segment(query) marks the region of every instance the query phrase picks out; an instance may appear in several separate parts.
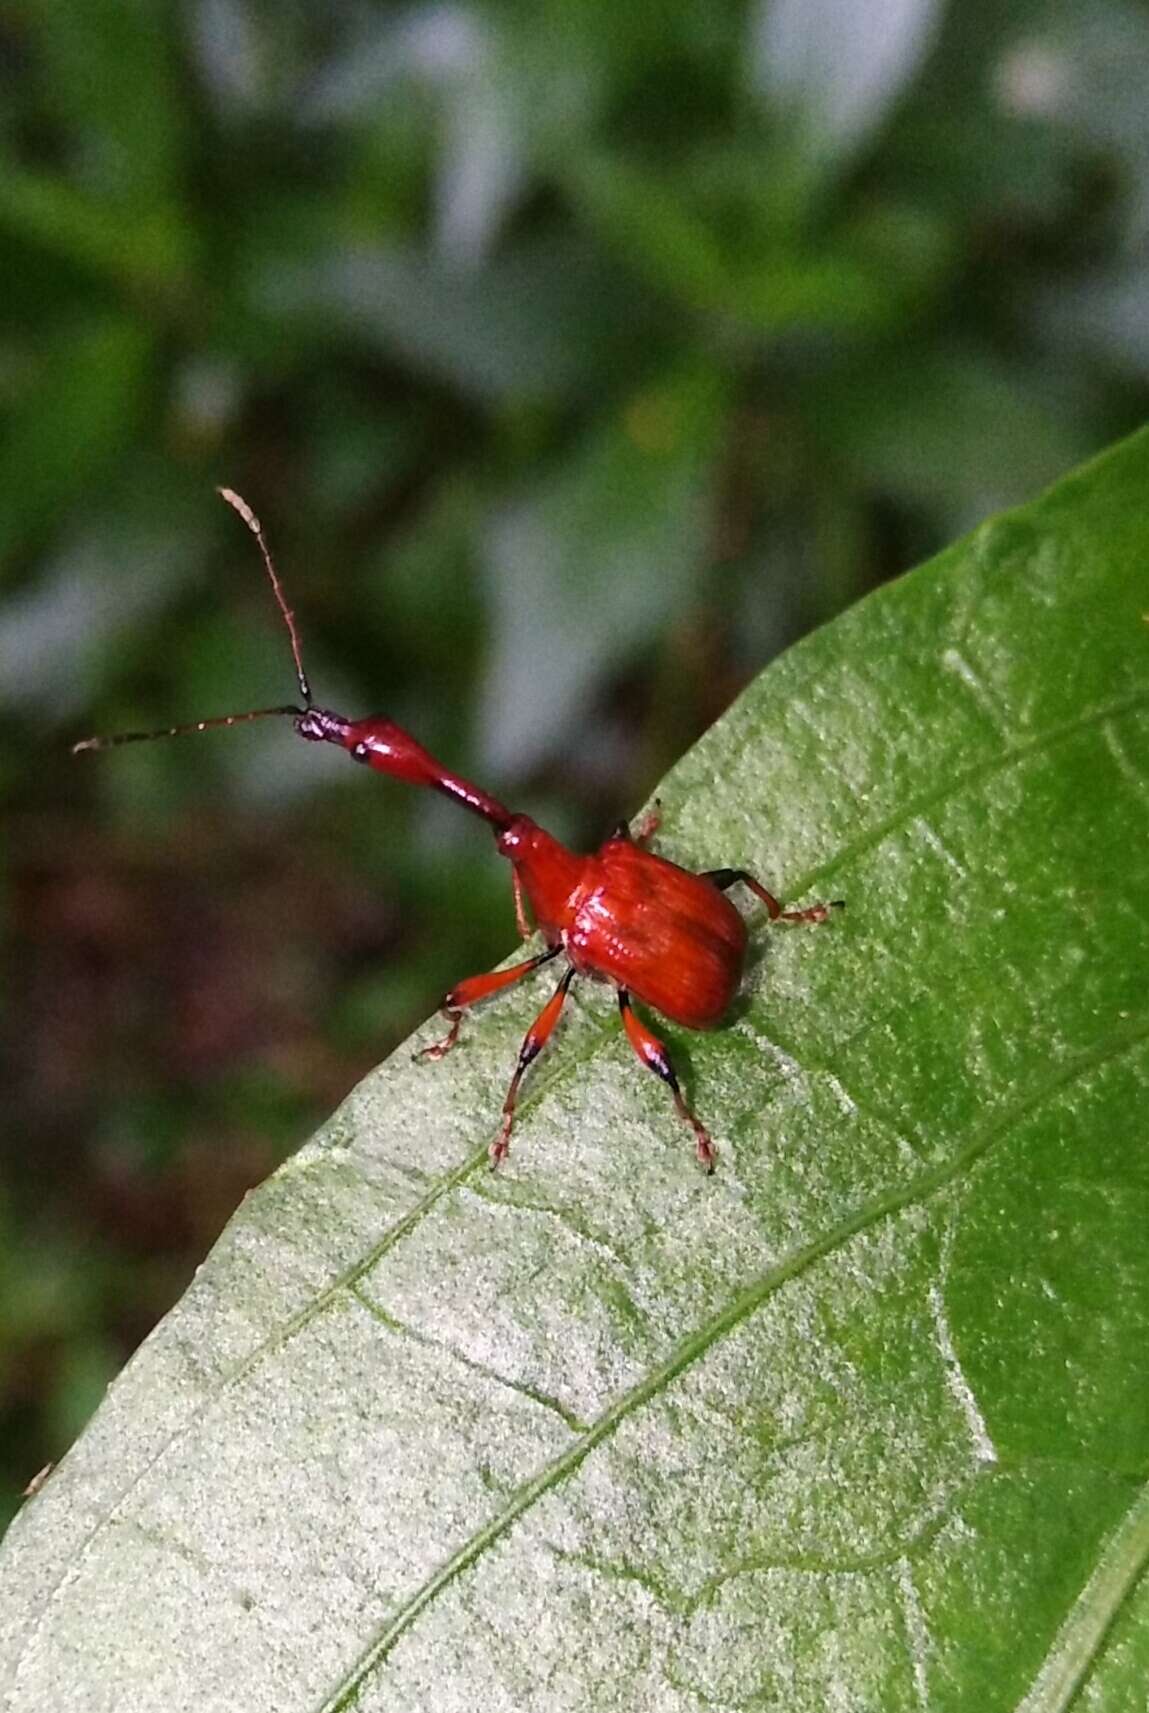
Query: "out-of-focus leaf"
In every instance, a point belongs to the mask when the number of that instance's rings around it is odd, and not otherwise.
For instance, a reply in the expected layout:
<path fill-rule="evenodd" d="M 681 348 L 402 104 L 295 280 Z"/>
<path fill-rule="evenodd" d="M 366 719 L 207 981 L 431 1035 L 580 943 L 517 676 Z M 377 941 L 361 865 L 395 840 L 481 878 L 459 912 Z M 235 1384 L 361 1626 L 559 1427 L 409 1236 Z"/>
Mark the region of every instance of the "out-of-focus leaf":
<path fill-rule="evenodd" d="M 183 113 L 175 71 L 177 7 L 168 0 L 86 0 L 78 7 L 56 5 L 49 2 L 28 8 L 44 96 L 63 128 L 67 150 L 84 183 L 118 202 L 125 227 L 133 216 L 160 207 L 175 195 L 183 142 Z"/>
<path fill-rule="evenodd" d="M 1061 347 L 1100 357 L 1127 376 L 1133 373 L 1149 379 L 1149 253 L 1135 261 L 1044 293 L 1038 306 L 1038 319 L 1047 339 Z"/>
<path fill-rule="evenodd" d="M 330 124 L 334 119 L 365 118 L 393 98 L 395 86 L 406 79 L 427 90 L 437 105 L 441 146 L 436 189 L 435 244 L 444 260 L 472 264 L 487 252 L 525 177 L 524 147 L 528 113 L 519 84 L 500 49 L 504 37 L 476 8 L 436 4 L 408 9 L 397 17 L 371 18 L 364 38 L 325 70 L 307 101 L 307 116 Z"/>
<path fill-rule="evenodd" d="M 830 929 L 778 932 L 757 923 L 745 1001 L 727 1028 L 674 1043 L 722 1149 L 717 1175 L 701 1179 L 664 1089 L 628 1053 L 610 996 L 586 989 L 562 1047 L 529 1085 L 509 1170 L 492 1179 L 485 1150 L 534 993 L 471 1020 L 453 1060 L 433 1069 L 400 1051 L 237 1216 L 182 1303 L 127 1369 L 86 1434 L 13 1524 L 0 1561 L 0 1667 L 11 1713 L 185 1713 L 440 1713 L 477 1707 L 691 1713 L 714 1707 L 1047 1710 L 1136 1706 L 1149 1670 L 1149 1399 L 1143 1377 L 1149 1326 L 1149 1166 L 1143 1116 L 1149 1073 L 1146 607 L 1148 436 L 1143 434 L 828 626 L 772 667 L 664 783 L 667 850 L 693 865 L 745 863 L 791 898 L 843 894 L 850 908 Z"/>
<path fill-rule="evenodd" d="M 552 480 L 496 517 L 483 549 L 493 616 L 493 645 L 479 708 L 484 765 L 495 773 L 530 768 L 570 724 L 596 677 L 618 665 L 662 629 L 705 551 L 713 496 L 714 464 L 724 425 L 724 390 L 715 371 L 686 370 L 633 397 L 620 416 L 598 431 Z"/>
<path fill-rule="evenodd" d="M 480 492 L 472 481 L 447 482 L 428 501 L 416 529 L 383 546 L 373 564 L 369 561 L 365 607 L 379 625 L 393 635 L 396 651 L 418 668 L 413 676 L 420 682 L 444 681 L 465 662 L 482 621 L 475 572 L 483 515 Z M 449 712 L 455 720 L 466 717 L 462 697 Z M 447 699 L 436 695 L 437 704 Z"/>
<path fill-rule="evenodd" d="M 1083 438 L 1074 435 L 1054 395 L 1044 399 L 1028 374 L 1013 372 L 983 355 L 903 344 L 897 350 L 849 367 L 809 396 L 808 409 L 821 443 L 845 460 L 866 484 L 911 503 L 947 508 L 955 527 L 969 527 L 993 511 L 1014 503 L 1049 481 L 1084 452 Z"/>
<path fill-rule="evenodd" d="M 727 267 L 720 241 L 701 219 L 688 209 L 669 185 L 615 157 L 576 161 L 571 168 L 571 189 L 579 205 L 607 241 L 658 285 L 703 307 L 719 303 L 727 287 Z"/>
<path fill-rule="evenodd" d="M 149 619 L 170 604 L 202 562 L 214 517 L 209 517 L 203 494 L 189 495 L 187 485 L 148 467 L 135 490 L 127 481 L 93 504 L 91 515 L 65 534 L 45 563 L 41 578 L 0 602 L 0 700 L 64 723 L 100 697 L 109 656 L 115 657 L 117 640 L 140 637 Z"/>
<path fill-rule="evenodd" d="M 1149 21 L 1143 9 L 1120 0 L 1096 0 L 1092 5 L 1067 8 L 1037 22 L 1032 34 L 1023 36 L 999 68 L 999 89 L 1020 110 L 1044 118 L 1050 128 L 1058 124 L 1088 140 L 1123 168 L 1123 212 L 1128 246 L 1149 242 L 1149 133 L 1144 122 L 1146 81 L 1149 77 Z"/>
<path fill-rule="evenodd" d="M 0 226 L 35 247 L 42 247 L 105 281 L 151 291 L 177 288 L 184 284 L 191 261 L 191 233 L 167 206 L 142 210 L 96 199 L 77 190 L 59 178 L 21 168 L 10 160 L 0 160 Z"/>
<path fill-rule="evenodd" d="M 674 180 L 616 158 L 598 157 L 576 161 L 564 177 L 586 220 L 614 250 L 656 286 L 695 309 L 737 318 L 749 327 L 770 334 L 801 330 L 841 329 L 853 332 L 877 331 L 904 316 L 908 306 L 932 281 L 947 251 L 936 223 L 909 212 L 884 209 L 880 218 L 863 219 L 823 239 L 784 229 L 755 231 L 752 221 L 741 221 L 734 237 L 721 237 Z M 765 179 L 771 168 L 771 155 L 764 141 L 760 168 Z M 768 186 L 763 185 L 764 198 L 773 200 Z"/>
<path fill-rule="evenodd" d="M 261 36 L 255 20 L 255 9 L 250 0 L 194 0 L 189 12 L 191 40 L 208 94 L 223 114 L 246 114 L 258 108 L 266 57 L 261 51 Z"/>
<path fill-rule="evenodd" d="M 480 270 L 400 249 L 355 249 L 333 254 L 321 262 L 278 264 L 253 283 L 252 294 L 260 313 L 306 327 L 325 339 L 348 334 L 387 349 L 481 400 L 529 401 L 583 395 L 605 382 L 634 349 L 634 292 L 625 290 L 620 276 L 581 244 L 565 241 L 513 251 Z"/>
<path fill-rule="evenodd" d="M 892 180 L 908 195 L 918 196 L 923 182 L 930 186 L 929 204 L 935 218 L 946 218 L 964 232 L 980 230 L 983 224 L 1007 213 L 1012 219 L 1054 221 L 1069 214 L 1078 185 L 1079 163 L 1067 138 L 1050 127 L 1012 115 L 996 105 L 978 113 L 975 124 L 967 113 L 926 102 L 894 126 L 884 158 Z"/>
<path fill-rule="evenodd" d="M 751 76 L 757 89 L 775 108 L 797 124 L 806 145 L 815 157 L 840 160 L 875 130 L 899 94 L 916 73 L 929 48 L 942 9 L 941 0 L 758 0 L 752 25 Z"/>
<path fill-rule="evenodd" d="M 0 451 L 0 568 L 9 553 L 48 520 L 65 496 L 74 497 L 124 448 L 136 430 L 144 399 L 147 365 L 154 345 L 140 323 L 119 318 L 90 322 L 57 337 L 33 387 L 28 387 L 19 409 L 11 415 Z"/>

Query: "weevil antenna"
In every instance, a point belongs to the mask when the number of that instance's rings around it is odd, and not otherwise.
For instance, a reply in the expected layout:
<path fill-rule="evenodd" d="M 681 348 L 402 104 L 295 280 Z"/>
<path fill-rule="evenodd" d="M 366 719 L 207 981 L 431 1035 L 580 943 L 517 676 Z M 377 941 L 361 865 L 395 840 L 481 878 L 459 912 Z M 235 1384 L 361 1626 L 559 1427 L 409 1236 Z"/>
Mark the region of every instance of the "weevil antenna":
<path fill-rule="evenodd" d="M 303 666 L 300 640 L 293 613 L 287 602 L 259 519 L 241 495 L 226 487 L 219 487 L 217 491 L 242 520 L 256 539 L 275 598 L 287 629 L 298 683 L 302 699 L 302 708 L 292 705 L 246 711 L 208 718 L 151 731 L 138 731 L 86 738 L 72 745 L 71 754 L 102 750 L 122 745 L 200 732 L 217 727 L 226 727 L 271 717 L 301 717 L 312 709 L 313 701 L 311 689 Z"/>
<path fill-rule="evenodd" d="M 199 732 L 216 727 L 225 727 L 270 717 L 299 717 L 307 711 L 294 705 L 247 711 L 190 722 L 152 731 L 127 732 L 113 735 L 88 737 L 73 744 L 70 753 L 74 755 L 88 751 L 98 751 L 130 743 L 149 741 Z"/>
<path fill-rule="evenodd" d="M 312 706 L 312 692 L 303 666 L 301 646 L 293 612 L 287 603 L 260 521 L 248 503 L 236 491 L 221 485 L 216 490 L 226 503 L 238 514 L 256 540 L 279 608 L 287 628 L 298 682 L 305 710 Z"/>

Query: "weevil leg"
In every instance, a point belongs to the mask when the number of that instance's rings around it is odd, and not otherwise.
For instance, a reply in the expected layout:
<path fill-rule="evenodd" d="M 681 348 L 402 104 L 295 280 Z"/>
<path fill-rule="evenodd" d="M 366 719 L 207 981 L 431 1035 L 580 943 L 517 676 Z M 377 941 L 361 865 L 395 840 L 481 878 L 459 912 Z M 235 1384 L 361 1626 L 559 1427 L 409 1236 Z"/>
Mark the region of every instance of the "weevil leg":
<path fill-rule="evenodd" d="M 661 823 L 661 803 L 656 799 L 651 808 L 645 812 L 633 830 L 627 820 L 621 820 L 616 824 L 610 836 L 613 840 L 623 840 L 645 848 L 658 829 Z"/>
<path fill-rule="evenodd" d="M 759 898 L 766 908 L 771 920 L 817 923 L 825 921 L 831 909 L 845 907 L 845 900 L 833 900 L 827 903 L 819 903 L 803 909 L 787 910 L 778 901 L 763 885 L 743 869 L 726 868 L 703 872 L 701 878 L 711 881 L 719 890 L 725 891 L 736 882 L 741 881 Z"/>
<path fill-rule="evenodd" d="M 646 811 L 630 835 L 633 842 L 642 847 L 647 846 L 660 827 L 662 818 L 660 801 L 656 799 L 651 808 Z"/>
<path fill-rule="evenodd" d="M 522 939 L 528 939 L 534 930 L 527 912 L 525 892 L 518 869 L 512 868 L 512 882 L 515 914 L 517 927 Z"/>
<path fill-rule="evenodd" d="M 683 1120 L 691 1126 L 695 1136 L 697 1157 L 700 1165 L 709 1175 L 715 1168 L 716 1151 L 709 1133 L 682 1096 L 677 1076 L 666 1047 L 640 1019 L 634 1011 L 629 993 L 626 989 L 618 988 L 619 1006 L 625 1032 L 640 1061 L 661 1078 L 670 1088 L 676 1109 Z"/>
<path fill-rule="evenodd" d="M 546 1044 L 556 1025 L 569 989 L 576 972 L 572 965 L 567 969 L 551 997 L 525 1035 L 520 1050 L 518 1061 L 505 1098 L 500 1129 L 489 1150 L 491 1169 L 496 1168 L 507 1155 L 520 1083 L 527 1069 Z"/>
<path fill-rule="evenodd" d="M 449 1024 L 448 1034 L 441 1040 L 422 1049 L 414 1055 L 415 1059 L 439 1060 L 456 1044 L 465 1009 L 491 995 L 517 983 L 543 964 L 557 956 L 562 947 L 554 947 L 503 970 L 477 975 L 463 980 L 444 997 L 441 1009 Z"/>

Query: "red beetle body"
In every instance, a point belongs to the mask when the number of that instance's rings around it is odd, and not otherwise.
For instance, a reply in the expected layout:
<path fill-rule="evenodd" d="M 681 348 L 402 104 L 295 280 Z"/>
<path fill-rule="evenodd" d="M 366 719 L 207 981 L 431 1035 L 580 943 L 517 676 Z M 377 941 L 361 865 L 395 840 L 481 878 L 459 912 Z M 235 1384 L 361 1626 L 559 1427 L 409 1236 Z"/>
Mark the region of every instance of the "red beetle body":
<path fill-rule="evenodd" d="M 454 1047 L 466 1009 L 563 954 L 568 966 L 554 993 L 526 1035 L 504 1104 L 501 1128 L 490 1150 L 492 1165 L 506 1156 L 521 1076 L 550 1037 L 575 974 L 583 974 L 616 986 L 624 1030 L 639 1058 L 668 1084 L 678 1113 L 693 1129 L 699 1162 L 710 1172 L 716 1155 L 708 1132 L 683 1098 L 667 1049 L 633 1010 L 632 996 L 691 1030 L 714 1027 L 728 1009 L 741 978 L 747 942 L 747 926 L 724 892 L 740 880 L 764 903 L 772 920 L 820 923 L 829 914 L 829 904 L 788 911 L 748 872 L 730 867 L 696 875 L 643 848 L 658 824 L 655 814 L 633 835 L 625 824 L 591 856 L 575 855 L 527 816 L 510 811 L 493 796 L 444 767 L 408 732 L 384 716 L 355 720 L 314 706 L 303 666 L 298 636 L 258 520 L 237 494 L 220 489 L 256 538 L 290 639 L 303 705 L 221 716 L 155 733 L 133 733 L 83 740 L 74 749 L 84 750 L 272 716 L 290 716 L 301 738 L 340 745 L 358 762 L 408 783 L 437 790 L 485 820 L 495 832 L 498 850 L 512 863 L 517 921 L 524 938 L 532 932 L 524 906 L 528 904 L 547 949 L 509 968 L 466 979 L 447 995 L 442 1005 L 450 1026 L 446 1037 L 418 1056 L 437 1059 Z"/>
<path fill-rule="evenodd" d="M 772 919 L 820 922 L 831 907 L 823 904 L 786 912 L 756 879 L 739 868 L 692 873 L 643 848 L 658 822 L 651 816 L 636 836 L 624 825 L 592 855 L 577 856 L 527 816 L 510 811 L 488 793 L 442 766 L 409 734 L 383 715 L 354 721 L 310 705 L 295 715 L 296 731 L 309 740 L 337 743 L 371 769 L 440 791 L 487 821 L 495 831 L 497 848 L 512 863 L 519 925 L 525 938 L 531 930 L 523 905 L 528 905 L 548 950 L 510 968 L 464 980 L 445 997 L 442 1007 L 450 1025 L 447 1036 L 419 1056 L 439 1059 L 456 1044 L 465 1010 L 563 953 L 568 961 L 567 974 L 525 1038 L 504 1106 L 502 1127 L 490 1151 L 495 1165 L 506 1155 L 521 1076 L 552 1033 L 575 973 L 615 985 L 625 1031 L 639 1058 L 668 1084 L 678 1112 L 694 1131 L 698 1159 L 709 1172 L 716 1156 L 709 1133 L 683 1098 L 667 1048 L 633 1012 L 632 996 L 682 1026 L 701 1030 L 717 1025 L 730 1005 L 741 978 L 747 942 L 746 924 L 723 892 L 736 881 L 743 881 L 765 904 Z"/>
<path fill-rule="evenodd" d="M 713 1028 L 727 1010 L 741 977 L 747 938 L 745 922 L 729 900 L 711 883 L 626 839 L 613 837 L 594 854 L 577 860 L 578 882 L 557 908 L 549 911 L 538 906 L 539 885 L 531 861 L 513 856 L 538 923 L 551 944 L 559 940 L 576 969 L 626 989 L 673 1021 L 691 1029 Z M 544 897 L 550 861 L 550 851 L 545 851 L 541 880 Z M 529 824 L 531 846 L 541 830 Z"/>
<path fill-rule="evenodd" d="M 488 794 L 444 769 L 406 732 L 384 716 L 350 722 L 326 710 L 311 709 L 296 723 L 304 736 L 317 741 L 335 741 L 373 769 L 441 790 L 497 826 L 497 849 L 511 861 L 536 922 L 551 947 L 563 949 L 578 972 L 616 983 L 678 1024 L 697 1029 L 714 1026 L 726 1010 L 740 981 L 747 937 L 744 921 L 728 899 L 709 881 L 647 851 L 628 836 L 609 839 L 593 856 L 578 857 L 526 815 L 512 814 Z"/>

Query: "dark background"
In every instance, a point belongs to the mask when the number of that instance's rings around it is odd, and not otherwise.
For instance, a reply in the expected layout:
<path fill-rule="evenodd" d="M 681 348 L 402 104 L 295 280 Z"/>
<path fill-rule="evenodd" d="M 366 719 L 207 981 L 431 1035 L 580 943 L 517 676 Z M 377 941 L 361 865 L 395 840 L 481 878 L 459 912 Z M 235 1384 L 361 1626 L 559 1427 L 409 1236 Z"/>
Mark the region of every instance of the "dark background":
<path fill-rule="evenodd" d="M 291 663 L 252 541 L 211 490 L 228 481 L 263 515 L 300 621 L 318 699 L 349 713 L 388 711 L 447 759 L 574 842 L 595 842 L 782 646 L 1004 505 L 1017 502 L 1146 417 L 1149 400 L 1149 14 L 1138 4 L 903 0 L 425 5 L 48 0 L 0 6 L 0 782 L 4 797 L 0 1153 L 0 1522 L 38 1466 L 65 1450 L 127 1354 L 178 1294 L 233 1207 L 464 974 L 489 966 L 514 943 L 508 877 L 483 830 L 444 804 L 367 775 L 275 724 L 70 760 L 75 737 L 291 699 Z"/>

